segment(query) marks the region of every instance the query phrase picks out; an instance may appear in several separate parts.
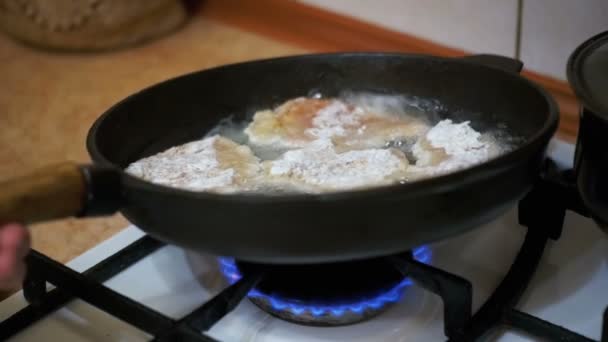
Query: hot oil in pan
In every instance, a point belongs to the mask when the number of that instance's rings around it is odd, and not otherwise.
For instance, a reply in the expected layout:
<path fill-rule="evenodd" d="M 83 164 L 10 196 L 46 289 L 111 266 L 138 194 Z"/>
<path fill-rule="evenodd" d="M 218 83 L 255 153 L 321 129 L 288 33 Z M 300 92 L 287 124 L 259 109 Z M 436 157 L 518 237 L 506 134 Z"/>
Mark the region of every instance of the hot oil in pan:
<path fill-rule="evenodd" d="M 408 95 L 392 95 L 364 92 L 343 92 L 337 99 L 346 103 L 366 108 L 375 112 L 407 118 L 413 118 L 424 122 L 429 128 L 443 119 L 451 117 L 455 113 L 458 118 L 474 116 L 464 110 L 460 109 L 455 111 L 450 110 L 438 100 Z M 251 144 L 248 137 L 244 131 L 251 121 L 254 113 L 252 110 L 245 121 L 236 121 L 232 115 L 223 119 L 204 136 L 221 135 L 240 144 L 249 146 L 257 157 L 263 160 L 274 160 L 284 154 L 290 148 L 281 148 Z M 481 139 L 500 148 L 499 154 L 505 153 L 522 143 L 524 139 L 511 133 L 505 123 L 497 122 L 489 129 L 481 133 Z M 412 165 L 416 163 L 416 159 L 411 150 L 419 137 L 409 137 L 387 141 L 384 148 L 397 148 L 403 152 Z M 307 96 L 314 99 L 325 98 L 321 93 L 313 92 Z"/>
<path fill-rule="evenodd" d="M 268 194 L 281 194 L 297 192 L 321 193 L 373 187 L 398 183 L 405 183 L 450 172 L 480 163 L 510 150 L 519 141 L 510 134 L 508 127 L 492 122 L 466 122 L 467 117 L 481 117 L 462 110 L 452 111 L 438 101 L 412 96 L 349 92 L 335 98 L 325 98 L 317 93 L 294 103 L 305 103 L 300 107 L 288 107 L 282 109 L 287 116 L 280 116 L 275 108 L 268 108 L 263 117 L 269 129 L 260 131 L 270 136 L 269 140 L 260 140 L 260 133 L 252 134 L 254 112 L 244 122 L 228 117 L 222 120 L 200 140 L 176 147 L 132 164 L 126 169 L 129 173 L 155 183 L 196 191 L 208 191 L 224 193 L 249 192 Z M 226 162 L 219 162 L 221 150 L 232 151 Z M 243 156 L 242 146 L 248 146 L 247 153 L 250 157 Z M 490 128 L 480 134 L 474 128 Z M 243 157 L 248 166 L 237 165 Z M 251 171 L 252 162 L 258 170 Z"/>
<path fill-rule="evenodd" d="M 390 115 L 394 115 L 406 117 L 413 117 L 422 120 L 430 126 L 434 123 L 440 121 L 440 113 L 445 110 L 439 102 L 435 100 L 430 100 L 412 96 L 396 95 L 385 95 L 369 93 L 363 93 L 345 92 L 336 98 L 346 103 L 367 108 L 379 113 L 390 113 Z M 244 131 L 251 121 L 255 111 L 252 111 L 244 121 L 238 121 L 232 116 L 220 120 L 217 125 L 208 132 L 205 137 L 220 135 L 232 140 L 240 144 L 249 146 L 254 152 L 256 156 L 262 160 L 273 160 L 279 157 L 290 148 L 280 148 L 269 146 L 260 146 L 255 144 L 251 144 L 248 137 Z M 387 142 L 386 147 L 395 147 L 400 149 L 405 153 L 409 153 L 416 139 L 400 139 Z M 321 99 L 325 98 L 321 93 L 313 92 L 307 97 L 315 99 Z"/>
<path fill-rule="evenodd" d="M 252 116 L 251 114 L 249 120 L 243 121 L 236 121 L 232 115 L 223 119 L 204 136 L 209 137 L 216 135 L 219 135 L 227 138 L 239 144 L 249 146 L 257 157 L 263 160 L 273 160 L 279 157 L 289 149 L 259 146 L 250 143 L 248 136 L 247 136 L 244 131 L 249 124 Z"/>
<path fill-rule="evenodd" d="M 441 120 L 442 114 L 447 113 L 447 109 L 439 101 L 431 99 L 427 99 L 415 96 L 376 94 L 372 93 L 346 92 L 340 96 L 340 99 L 350 104 L 366 108 L 375 112 L 406 118 L 411 118 L 419 120 L 423 122 L 430 127 Z M 405 155 L 410 163 L 415 164 L 417 159 L 412 152 L 412 148 L 419 137 L 411 137 L 396 139 L 387 141 L 384 147 L 389 148 L 395 148 L 401 150 Z"/>
<path fill-rule="evenodd" d="M 424 124 L 426 128 L 421 134 L 393 139 L 389 139 L 380 146 L 373 147 L 383 149 L 393 148 L 401 151 L 409 163 L 408 172 L 400 176 L 398 183 L 405 183 L 428 177 L 447 173 L 474 165 L 504 153 L 514 147 L 520 141 L 510 134 L 506 125 L 499 123 L 490 125 L 481 123 L 477 126 L 492 128 L 481 133 L 479 140 L 489 149 L 488 157 L 480 156 L 480 152 L 473 149 L 465 155 L 442 162 L 438 165 L 433 165 L 435 156 L 428 156 L 439 153 L 434 150 L 430 153 L 420 153 L 421 139 L 426 139 L 425 134 L 432 136 L 431 127 L 434 131 L 445 132 L 447 136 L 457 134 L 448 141 L 448 148 L 452 145 L 457 146 L 462 145 L 469 131 L 461 129 L 460 134 L 458 127 L 451 125 L 442 125 L 442 120 L 453 117 L 461 118 L 474 117 L 479 117 L 463 110 L 451 111 L 438 100 L 406 95 L 394 95 L 358 92 L 345 92 L 334 99 L 356 107 L 363 108 L 367 111 L 408 120 L 413 120 Z M 252 122 L 253 112 L 246 121 L 237 122 L 231 118 L 223 119 L 207 136 L 218 134 L 228 138 L 240 144 L 249 146 L 255 155 L 263 161 L 274 161 L 293 148 L 288 148 L 271 145 L 259 145 L 251 142 L 244 130 Z M 269 182 L 256 188 L 256 192 L 279 194 L 308 191 L 300 185 L 296 186 L 288 182 Z M 319 92 L 308 95 L 308 99 L 325 99 Z M 310 168 L 310 165 L 303 164 L 302 168 Z M 455 124 L 462 123 L 462 119 L 458 121 L 454 119 Z M 477 122 L 469 124 L 472 128 L 476 126 Z M 317 156 L 309 156 L 312 160 Z M 311 192 L 319 192 L 316 188 Z M 440 142 L 442 137 L 437 138 Z"/>

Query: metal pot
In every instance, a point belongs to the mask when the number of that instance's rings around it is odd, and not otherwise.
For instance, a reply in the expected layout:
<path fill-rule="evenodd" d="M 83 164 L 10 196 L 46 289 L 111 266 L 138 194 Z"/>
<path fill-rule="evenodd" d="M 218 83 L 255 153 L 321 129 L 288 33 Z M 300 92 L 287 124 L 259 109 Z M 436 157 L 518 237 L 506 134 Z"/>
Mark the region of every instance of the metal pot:
<path fill-rule="evenodd" d="M 568 79 L 576 94 L 582 102 L 580 113 L 580 126 L 577 144 L 575 166 L 577 185 L 582 199 L 589 213 L 602 228 L 608 232 L 608 90 L 608 30 L 591 38 L 578 47 L 571 55 L 568 64 Z"/>

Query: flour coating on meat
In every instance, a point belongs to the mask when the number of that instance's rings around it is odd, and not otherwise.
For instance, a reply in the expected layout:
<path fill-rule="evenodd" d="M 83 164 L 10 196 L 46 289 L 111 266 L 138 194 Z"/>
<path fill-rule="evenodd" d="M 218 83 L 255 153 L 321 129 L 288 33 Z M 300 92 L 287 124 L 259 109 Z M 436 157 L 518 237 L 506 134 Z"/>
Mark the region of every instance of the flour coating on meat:
<path fill-rule="evenodd" d="M 337 99 L 311 98 L 298 98 L 287 101 L 276 108 L 258 111 L 244 130 L 240 125 L 239 134 L 230 139 L 230 130 L 214 129 L 211 136 L 175 147 L 128 165 L 127 172 L 150 182 L 189 190 L 223 193 L 250 192 L 276 194 L 299 192 L 318 193 L 358 189 L 407 182 L 440 175 L 473 166 L 497 156 L 505 150 L 491 136 L 475 131 L 468 121 L 460 122 L 445 119 L 432 126 L 420 119 L 406 115 L 397 107 L 402 103 L 391 97 L 372 99 L 364 96 L 364 101 L 347 102 Z"/>
<path fill-rule="evenodd" d="M 300 148 L 305 147 L 319 139 L 331 139 L 337 147 L 352 149 L 379 148 L 384 146 L 387 141 L 415 137 L 425 132 L 428 126 L 420 120 L 412 117 L 394 115 L 375 111 L 371 108 L 367 108 L 347 103 L 337 99 L 318 99 L 296 98 L 285 103 L 273 110 L 264 110 L 256 112 L 251 123 L 245 130 L 251 144 L 259 146 L 272 146 L 276 148 Z"/>
<path fill-rule="evenodd" d="M 241 191 L 252 186 L 251 180 L 259 174 L 260 168 L 259 159 L 253 155 L 249 147 L 237 144 L 223 137 L 213 136 L 202 140 L 190 142 L 140 160 L 129 165 L 126 171 L 131 174 L 153 183 L 191 190 L 198 191 L 229 192 Z"/>
<path fill-rule="evenodd" d="M 478 164 L 497 156 L 500 152 L 497 143 L 487 136 L 483 136 L 472 128 L 469 121 L 465 121 L 460 123 L 455 123 L 449 119 L 441 121 L 434 126 L 422 137 L 413 145 L 412 152 L 417 160 L 415 167 L 410 170 L 413 174 L 423 177 L 433 176 L 446 173 L 451 172 Z"/>
<path fill-rule="evenodd" d="M 320 192 L 352 189 L 389 184 L 403 177 L 408 165 L 407 159 L 400 151 L 389 149 L 376 149 L 356 150 L 339 153 L 335 148 L 332 142 L 328 139 L 320 139 L 305 148 L 288 151 L 281 157 L 273 161 L 267 161 L 265 167 L 268 174 L 267 182 L 277 182 L 288 183 L 311 192 Z"/>

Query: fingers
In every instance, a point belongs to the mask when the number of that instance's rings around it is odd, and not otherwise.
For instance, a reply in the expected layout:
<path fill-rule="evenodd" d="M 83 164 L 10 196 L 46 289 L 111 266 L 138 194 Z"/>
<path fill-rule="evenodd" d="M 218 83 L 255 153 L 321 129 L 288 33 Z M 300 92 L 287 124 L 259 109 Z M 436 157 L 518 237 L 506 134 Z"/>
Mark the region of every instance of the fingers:
<path fill-rule="evenodd" d="M 0 289 L 9 290 L 19 288 L 23 281 L 26 269 L 24 259 L 30 248 L 30 238 L 28 230 L 24 226 L 17 224 L 9 224 L 4 226 L 0 227 Z"/>
<path fill-rule="evenodd" d="M 22 285 L 25 277 L 26 271 L 26 266 L 24 260 L 14 260 L 10 261 L 0 262 L 0 272 L 6 272 L 7 276 L 0 278 L 0 290 L 6 291 L 10 291 L 19 289 Z"/>

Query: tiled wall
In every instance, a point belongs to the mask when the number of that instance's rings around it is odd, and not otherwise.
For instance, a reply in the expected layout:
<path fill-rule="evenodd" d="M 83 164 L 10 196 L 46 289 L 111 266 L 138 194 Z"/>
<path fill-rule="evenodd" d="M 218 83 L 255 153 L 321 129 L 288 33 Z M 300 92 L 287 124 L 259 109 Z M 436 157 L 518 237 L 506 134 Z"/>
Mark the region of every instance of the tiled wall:
<path fill-rule="evenodd" d="M 475 52 L 493 51 L 504 55 L 513 56 L 515 49 L 515 42 L 517 6 L 517 0 L 501 0 L 497 1 L 477 0 L 303 0 L 303 2 L 371 22 L 395 30 L 408 33 L 435 41 L 442 44 Z"/>
<path fill-rule="evenodd" d="M 524 0 L 521 33 L 521 53 L 520 57 L 530 69 L 565 80 L 565 70 L 568 57 L 578 45 L 597 33 L 608 30 L 608 0 Z"/>
<path fill-rule="evenodd" d="M 411 34 L 443 44 L 473 52 L 488 52 L 521 58 L 529 69 L 561 79 L 565 79 L 565 66 L 568 56 L 577 45 L 592 35 L 608 29 L 608 0 L 502 0 L 498 1 L 476 0 L 299 0 L 299 1 L 361 19 L 395 30 Z M 518 49 L 518 22 L 521 35 Z"/>

